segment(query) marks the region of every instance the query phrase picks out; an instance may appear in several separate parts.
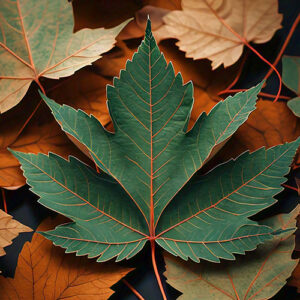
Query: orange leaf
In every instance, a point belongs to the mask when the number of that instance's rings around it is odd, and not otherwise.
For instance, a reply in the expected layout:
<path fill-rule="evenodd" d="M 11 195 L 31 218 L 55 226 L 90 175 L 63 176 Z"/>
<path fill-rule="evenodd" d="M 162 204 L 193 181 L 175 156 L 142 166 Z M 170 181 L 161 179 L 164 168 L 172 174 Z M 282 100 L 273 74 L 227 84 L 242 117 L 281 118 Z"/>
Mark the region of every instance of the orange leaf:
<path fill-rule="evenodd" d="M 278 102 L 274 103 L 271 101 L 260 99 L 257 104 L 256 110 L 251 114 L 249 118 L 237 131 L 216 157 L 213 163 L 219 162 L 223 162 L 231 158 L 236 157 L 248 149 L 252 152 L 253 151 L 263 146 L 270 147 L 295 140 L 300 134 L 300 120 L 292 114 L 285 102 Z"/>
<path fill-rule="evenodd" d="M 14 279 L 8 278 L 0 277 L 0 281 L 1 299 L 48 299 L 46 300 L 67 298 L 70 299 L 79 299 L 83 300 L 88 299 L 107 299 L 114 292 L 109 288 L 128 273 L 131 269 L 122 267 L 111 263 L 98 264 L 84 257 L 78 257 L 72 254 L 65 254 L 63 249 L 56 247 L 49 241 L 40 235 L 35 233 L 31 242 L 25 244 L 19 257 Z M 54 220 L 49 218 L 40 225 L 38 230 L 46 230 L 52 228 L 59 223 L 58 218 Z"/>
<path fill-rule="evenodd" d="M 37 153 L 41 152 L 47 154 L 49 151 L 54 152 L 66 158 L 71 154 L 88 163 L 89 161 L 69 140 L 65 134 L 60 128 L 47 108 L 43 103 L 22 133 L 18 135 L 19 131 L 39 101 L 36 95 L 29 92 L 25 99 L 20 104 L 1 116 L 0 121 L 0 129 L 1 133 L 0 140 L 0 186 L 8 188 L 17 187 L 21 186 L 25 184 L 25 179 L 22 174 L 18 160 L 7 150 L 7 147 L 16 150 L 32 153 Z"/>
<path fill-rule="evenodd" d="M 2 210 L 0 210 L 0 256 L 6 255 L 5 254 L 5 252 L 3 248 L 12 244 L 12 239 L 16 238 L 21 232 L 28 232 L 33 231 L 28 227 L 13 219 L 13 217 Z"/>

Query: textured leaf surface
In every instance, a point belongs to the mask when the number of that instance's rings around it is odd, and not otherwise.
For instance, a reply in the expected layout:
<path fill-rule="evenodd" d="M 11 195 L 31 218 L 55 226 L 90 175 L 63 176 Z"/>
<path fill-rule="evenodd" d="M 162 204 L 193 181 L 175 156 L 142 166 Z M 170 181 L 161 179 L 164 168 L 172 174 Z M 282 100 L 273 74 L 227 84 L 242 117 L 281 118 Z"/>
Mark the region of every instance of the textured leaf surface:
<path fill-rule="evenodd" d="M 228 142 L 216 156 L 215 158 L 214 165 L 218 163 L 223 162 L 236 157 L 247 150 L 254 151 L 264 146 L 268 148 L 280 144 L 293 141 L 300 136 L 300 119 L 295 116 L 287 106 L 286 102 L 278 102 L 274 103 L 265 99 L 258 99 L 256 110 L 252 113 L 248 119 L 237 131 Z"/>
<path fill-rule="evenodd" d="M 287 106 L 288 104 L 288 106 L 294 114 L 298 117 L 300 117 L 300 97 L 295 97 L 297 98 L 294 98 L 288 101 Z"/>
<path fill-rule="evenodd" d="M 107 132 L 95 117 L 65 105 L 61 105 L 44 96 L 55 117 L 65 131 L 86 146 L 103 173 L 98 174 L 71 157 L 70 163 L 54 155 L 47 156 L 15 152 L 22 165 L 29 183 L 44 205 L 67 216 L 74 221 L 44 234 L 56 244 L 83 255 L 99 256 L 99 262 L 116 256 L 118 260 L 131 257 L 141 250 L 147 240 L 154 240 L 170 252 L 185 259 L 189 257 L 196 260 L 200 258 L 217 261 L 221 258 L 234 259 L 233 254 L 255 249 L 258 244 L 273 237 L 273 228 L 252 222 L 247 218 L 273 203 L 273 195 L 278 192 L 299 141 L 274 148 L 267 151 L 263 149 L 253 154 L 246 153 L 235 162 L 230 162 L 214 170 L 220 180 L 212 181 L 212 174 L 203 176 L 201 182 L 193 180 L 184 187 L 196 171 L 200 169 L 214 151 L 233 134 L 255 108 L 257 94 L 262 84 L 218 103 L 208 115 L 203 113 L 189 132 L 187 130 L 193 99 L 191 83 L 183 85 L 181 74 L 175 75 L 172 64 L 167 64 L 151 33 L 149 20 L 145 39 L 132 59 L 114 80 L 114 86 L 107 86 L 108 107 L 116 133 Z M 201 204 L 197 193 L 203 197 Z M 242 164 L 247 164 L 247 169 L 242 168 Z"/>
<path fill-rule="evenodd" d="M 130 269 L 109 263 L 100 266 L 91 261 L 70 254 L 66 255 L 62 249 L 53 246 L 50 241 L 35 233 L 31 242 L 27 242 L 24 246 L 20 254 L 14 278 L 5 278 L 0 276 L 0 281 L 1 299 L 20 299 L 24 300 L 35 299 L 45 299 L 49 300 L 62 299 L 80 300 L 93 299 L 101 300 L 108 299 L 113 292 L 110 287 L 118 281 L 130 271 Z M 58 224 L 57 220 L 46 219 L 40 226 L 38 230 L 47 230 Z"/>
<path fill-rule="evenodd" d="M 300 95 L 300 58 L 298 57 L 284 56 L 282 60 L 283 68 L 283 73 L 282 77 L 284 84 L 298 95 Z M 288 101 L 287 104 L 288 106 L 294 114 L 298 117 L 300 117 L 300 97 L 296 97 Z"/>
<path fill-rule="evenodd" d="M 236 262 L 225 262 L 220 265 L 203 262 L 197 264 L 190 262 L 183 262 L 169 255 L 165 255 L 166 267 L 166 276 L 171 285 L 183 293 L 178 299 L 219 299 L 250 299 L 254 300 L 269 299 L 277 293 L 285 284 L 287 279 L 297 264 L 299 260 L 292 260 L 291 256 L 295 246 L 295 237 L 289 232 L 279 236 L 271 241 L 259 246 L 257 250 L 242 257 L 238 257 Z M 295 219 L 299 212 L 298 208 L 289 214 L 278 215 L 261 223 L 272 227 L 275 230 L 295 227 L 296 223 Z"/>
<path fill-rule="evenodd" d="M 177 44 L 182 51 L 186 52 L 187 57 L 191 57 L 195 59 L 207 58 L 211 60 L 213 68 L 216 68 L 222 64 L 226 67 L 231 65 L 237 61 L 241 55 L 243 50 L 243 42 L 224 26 L 220 19 L 228 25 L 248 42 L 261 43 L 267 42 L 280 27 L 282 16 L 278 12 L 278 5 L 277 0 L 267 0 L 263 1 L 255 0 L 233 0 L 229 1 L 225 0 L 216 1 L 210 0 L 182 0 L 182 11 L 172 11 L 164 17 L 165 25 L 157 32 L 162 31 L 159 36 L 165 35 L 165 38 L 175 38 L 179 40 Z"/>
<path fill-rule="evenodd" d="M 284 56 L 282 60 L 283 67 L 283 71 L 282 78 L 284 83 L 288 88 L 292 90 L 298 95 L 300 95 L 300 57 Z"/>
<path fill-rule="evenodd" d="M 6 213 L 2 210 L 0 210 L 0 256 L 6 255 L 5 254 L 4 247 L 8 246 L 8 245 L 12 244 L 12 240 L 17 237 L 19 233 L 32 231 L 30 228 L 13 219 L 12 216 Z"/>
<path fill-rule="evenodd" d="M 115 38 L 126 23 L 124 23 L 112 29 L 83 29 L 73 34 L 73 20 L 71 4 L 66 1 L 56 0 L 42 0 L 37 2 L 32 0 L 15 0 L 13 1 L 1 1 L 0 7 L 1 17 L 0 44 L 0 59 L 1 63 L 0 82 L 0 112 L 5 112 L 18 103 L 26 93 L 30 84 L 33 80 L 37 81 L 40 76 L 56 79 L 71 75 L 77 70 L 91 63 L 99 58 L 101 54 L 111 49 L 115 41 Z"/>
<path fill-rule="evenodd" d="M 20 104 L 4 114 L 0 118 L 0 187 L 13 188 L 24 185 L 26 181 L 20 169 L 20 164 L 16 158 L 8 151 L 8 147 L 14 150 L 32 153 L 43 153 L 54 152 L 66 158 L 70 155 L 75 156 L 84 162 L 89 163 L 89 159 L 87 159 L 67 137 L 54 119 L 47 106 L 42 104 L 20 135 L 19 133 L 23 125 L 37 105 L 40 100 L 38 95 L 29 91 L 23 100 Z M 87 101 L 84 97 L 80 99 L 80 94 L 75 98 L 70 98 L 65 102 L 80 108 L 85 108 L 88 113 Z M 91 104 L 90 108 L 94 108 L 93 114 L 99 106 L 95 107 L 92 102 L 92 97 L 89 98 Z M 91 79 L 86 72 L 83 72 L 87 79 Z M 94 98 L 97 94 L 97 90 L 94 90 Z M 106 101 L 103 96 L 103 103 Z"/>

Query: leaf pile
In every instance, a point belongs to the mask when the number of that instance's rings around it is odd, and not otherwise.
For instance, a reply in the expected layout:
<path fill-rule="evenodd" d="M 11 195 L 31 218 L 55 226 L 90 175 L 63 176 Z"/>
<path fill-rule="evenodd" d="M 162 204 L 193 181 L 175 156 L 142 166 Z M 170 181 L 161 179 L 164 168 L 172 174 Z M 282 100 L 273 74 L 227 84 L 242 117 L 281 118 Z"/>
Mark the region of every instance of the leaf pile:
<path fill-rule="evenodd" d="M 63 250 L 53 245 L 37 233 L 35 233 L 31 242 L 27 242 L 24 246 L 20 254 L 15 275 L 13 279 L 9 278 L 0 277 L 1 299 L 60 299 L 64 298 L 75 299 L 90 299 L 91 296 L 94 299 L 101 300 L 108 299 L 113 292 L 110 287 L 127 274 L 131 269 L 122 267 L 113 264 L 105 264 L 100 266 L 84 258 L 80 258 L 70 254 L 66 255 Z M 60 219 L 52 220 L 48 218 L 37 228 L 40 230 L 46 230 L 51 228 L 56 224 L 62 223 Z"/>
<path fill-rule="evenodd" d="M 290 233 L 286 233 L 263 245 L 259 246 L 257 250 L 248 254 L 244 257 L 239 257 L 236 262 L 222 263 L 221 265 L 208 263 L 195 264 L 190 262 L 183 262 L 168 255 L 165 256 L 167 270 L 165 274 L 170 284 L 174 287 L 180 290 L 183 294 L 179 299 L 216 299 L 269 299 L 277 293 L 285 283 L 286 279 L 291 275 L 292 270 L 296 267 L 298 260 L 289 260 L 295 247 L 295 237 Z M 295 219 L 299 213 L 299 207 L 289 214 L 280 215 L 266 220 L 263 223 L 271 227 L 275 230 L 280 228 L 295 227 Z"/>
<path fill-rule="evenodd" d="M 39 298 L 108 299 L 113 292 L 111 287 L 132 270 L 107 260 L 127 260 L 139 254 L 143 261 L 150 256 L 162 299 L 174 299 L 163 288 L 157 249 L 163 248 L 167 282 L 183 293 L 179 299 L 267 299 L 275 295 L 285 284 L 294 269 L 290 285 L 298 286 L 297 260 L 293 260 L 295 219 L 300 210 L 295 207 L 294 177 L 297 173 L 299 155 L 293 158 L 300 142 L 300 124 L 297 98 L 290 100 L 290 95 L 299 96 L 299 60 L 297 56 L 284 56 L 282 78 L 286 87 L 275 104 L 267 98 L 275 98 L 264 85 L 273 84 L 272 78 L 249 89 L 240 89 L 250 82 L 259 82 L 263 68 L 259 63 L 249 67 L 254 53 L 275 46 L 284 31 L 276 31 L 287 24 L 286 13 L 276 0 L 257 1 L 243 0 L 175 0 L 171 1 L 149 0 L 125 2 L 118 0 L 109 3 L 104 0 L 77 1 L 43 0 L 36 3 L 32 0 L 12 0 L 0 4 L 0 172 L 0 188 L 15 189 L 27 183 L 42 205 L 67 217 L 66 224 L 63 219 L 46 219 L 39 228 L 43 237 L 35 233 L 32 242 L 23 246 L 14 278 L 0 277 L 1 297 L 27 299 Z M 30 230 L 0 210 L 3 216 L 4 247 L 20 232 Z M 300 21 L 299 15 L 294 22 L 278 56 L 272 64 L 276 67 L 292 33 Z M 149 297 L 135 290 L 135 284 L 122 281 L 138 298 Z M 4 197 L 3 207 L 10 210 L 14 203 L 7 203 Z M 282 205 L 292 213 L 279 215 Z M 151 254 L 142 249 L 149 241 Z M 285 181 L 292 161 L 293 171 Z M 222 95 L 240 91 L 224 99 Z"/>
<path fill-rule="evenodd" d="M 19 233 L 26 232 L 30 232 L 31 230 L 30 228 L 24 225 L 13 219 L 11 215 L 8 214 L 1 210 L 0 211 L 0 256 L 6 255 L 5 254 L 5 250 L 3 249 L 11 244 L 12 244 L 12 240 L 17 237 Z"/>

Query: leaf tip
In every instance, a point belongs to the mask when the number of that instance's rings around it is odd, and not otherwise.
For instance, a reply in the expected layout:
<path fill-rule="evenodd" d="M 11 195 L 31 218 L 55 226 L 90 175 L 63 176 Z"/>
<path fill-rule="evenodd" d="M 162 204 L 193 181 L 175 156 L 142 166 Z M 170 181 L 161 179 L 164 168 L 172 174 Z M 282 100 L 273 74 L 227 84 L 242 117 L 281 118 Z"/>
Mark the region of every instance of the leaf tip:
<path fill-rule="evenodd" d="M 149 14 L 148 13 L 147 19 L 147 23 L 145 32 L 146 34 L 146 36 L 150 36 L 152 33 L 151 26 L 151 22 Z"/>

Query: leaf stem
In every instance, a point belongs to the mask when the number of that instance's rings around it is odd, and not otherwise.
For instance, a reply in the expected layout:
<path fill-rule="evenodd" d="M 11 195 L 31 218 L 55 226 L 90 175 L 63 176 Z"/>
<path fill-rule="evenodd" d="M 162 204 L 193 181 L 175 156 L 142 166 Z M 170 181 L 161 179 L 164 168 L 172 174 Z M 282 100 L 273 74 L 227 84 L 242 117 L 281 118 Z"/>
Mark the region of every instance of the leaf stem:
<path fill-rule="evenodd" d="M 152 263 L 155 275 L 161 292 L 163 299 L 163 300 L 167 300 L 167 298 L 163 287 L 159 273 L 157 267 L 155 255 L 155 240 L 153 239 L 151 240 L 150 241 L 151 247 L 151 251 Z"/>
<path fill-rule="evenodd" d="M 298 189 L 297 188 L 286 184 L 282 184 L 282 186 L 287 188 L 290 189 L 294 190 L 298 192 Z"/>
<path fill-rule="evenodd" d="M 7 208 L 6 197 L 4 188 L 1 188 L 2 196 L 3 204 L 5 213 L 6 212 L 7 213 L 8 212 Z"/>
<path fill-rule="evenodd" d="M 219 92 L 218 95 L 221 95 L 227 93 L 228 89 L 229 90 L 236 84 L 240 77 L 242 73 L 243 69 L 244 66 L 248 56 L 248 51 L 244 56 L 241 63 L 240 67 L 237 74 L 235 78 L 227 87 L 227 88 Z"/>
<path fill-rule="evenodd" d="M 22 127 L 21 127 L 16 136 L 16 137 L 15 141 L 18 138 L 25 128 L 26 126 L 35 114 L 38 109 L 43 101 L 42 99 L 41 99 L 33 111 L 26 120 Z M 43 87 L 38 78 L 36 78 L 35 81 L 44 94 L 46 95 L 46 93 Z"/>
<path fill-rule="evenodd" d="M 273 66 L 277 67 L 276 66 L 280 60 L 281 57 L 289 42 L 296 28 L 300 21 L 300 15 L 299 13 L 293 24 L 285 40 L 285 41 L 282 46 L 280 51 L 277 56 L 274 62 L 273 61 Z M 264 78 L 265 80 L 272 74 L 273 70 L 273 68 L 270 68 L 270 69 L 267 74 L 266 74 Z"/>
<path fill-rule="evenodd" d="M 205 1 L 207 5 L 218 20 L 234 35 L 240 40 L 242 41 L 242 43 L 246 46 L 253 52 L 263 61 L 271 67 L 278 77 L 279 81 L 279 86 L 278 91 L 275 98 L 274 102 L 276 102 L 279 98 L 281 92 L 282 84 L 282 79 L 280 74 L 276 68 L 266 59 L 255 49 L 251 46 L 247 40 L 239 34 L 221 18 L 217 13 L 209 4 L 206 0 L 203 1 Z"/>
<path fill-rule="evenodd" d="M 276 68 L 266 59 L 255 49 L 245 40 L 245 45 L 250 49 L 263 61 L 271 67 L 274 71 L 278 77 L 279 81 L 279 87 L 275 98 L 273 102 L 275 102 L 279 99 L 282 87 L 282 79 L 280 74 Z"/>
<path fill-rule="evenodd" d="M 137 298 L 141 300 L 145 300 L 141 295 L 128 281 L 124 279 L 122 279 L 123 283 L 135 294 Z"/>

